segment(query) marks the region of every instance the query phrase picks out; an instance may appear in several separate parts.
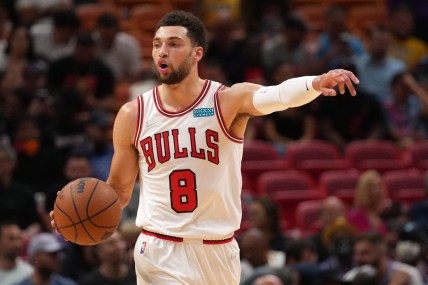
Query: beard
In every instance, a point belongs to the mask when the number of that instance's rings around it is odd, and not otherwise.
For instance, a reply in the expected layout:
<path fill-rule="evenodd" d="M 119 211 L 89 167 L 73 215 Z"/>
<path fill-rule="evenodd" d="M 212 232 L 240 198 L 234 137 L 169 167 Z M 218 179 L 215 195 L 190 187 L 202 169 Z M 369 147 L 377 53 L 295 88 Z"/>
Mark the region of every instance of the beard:
<path fill-rule="evenodd" d="M 49 279 L 51 275 L 57 272 L 57 269 L 46 265 L 43 265 L 38 268 L 38 269 L 39 274 L 41 275 L 43 279 Z"/>
<path fill-rule="evenodd" d="M 186 59 L 180 64 L 176 70 L 171 66 L 169 67 L 171 70 L 170 74 L 166 75 L 162 75 L 157 69 L 157 74 L 159 81 L 163 84 L 171 85 L 180 83 L 185 77 L 187 77 L 190 72 L 192 63 L 191 60 L 191 56 L 189 55 L 187 59 Z"/>

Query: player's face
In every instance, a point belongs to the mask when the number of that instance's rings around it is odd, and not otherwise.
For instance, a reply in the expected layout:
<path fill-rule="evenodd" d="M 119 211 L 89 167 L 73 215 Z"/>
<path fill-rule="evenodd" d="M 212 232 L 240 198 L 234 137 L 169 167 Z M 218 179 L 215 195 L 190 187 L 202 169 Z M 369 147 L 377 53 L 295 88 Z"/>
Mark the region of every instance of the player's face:
<path fill-rule="evenodd" d="M 156 67 L 158 77 L 161 83 L 168 84 L 176 84 L 180 82 L 189 75 L 193 66 L 196 62 L 196 60 L 201 52 L 201 48 L 193 47 L 190 39 L 187 35 L 187 29 L 180 26 L 168 26 L 159 28 L 153 40 L 152 56 Z"/>

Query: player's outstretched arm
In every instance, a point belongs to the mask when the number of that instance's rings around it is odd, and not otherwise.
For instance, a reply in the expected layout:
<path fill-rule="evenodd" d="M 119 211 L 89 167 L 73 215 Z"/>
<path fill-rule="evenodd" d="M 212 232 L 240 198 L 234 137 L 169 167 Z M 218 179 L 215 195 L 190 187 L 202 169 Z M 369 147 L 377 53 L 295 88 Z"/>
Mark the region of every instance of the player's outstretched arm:
<path fill-rule="evenodd" d="M 358 78 L 350 71 L 342 69 L 335 69 L 318 76 L 307 76 L 299 77 L 287 80 L 276 86 L 263 86 L 247 83 L 238 84 L 231 87 L 230 93 L 238 94 L 237 98 L 239 101 L 237 113 L 248 114 L 253 116 L 269 114 L 273 112 L 284 110 L 291 107 L 297 107 L 309 103 L 321 94 L 328 96 L 333 96 L 337 95 L 336 86 L 340 94 L 344 94 L 347 87 L 352 95 L 356 95 L 356 91 L 353 85 L 359 83 Z"/>
<path fill-rule="evenodd" d="M 118 194 L 123 209 L 129 202 L 138 173 L 138 153 L 134 146 L 134 138 L 138 113 L 136 100 L 123 105 L 118 113 L 114 124 L 113 133 L 114 154 L 111 165 L 110 173 L 107 182 Z"/>

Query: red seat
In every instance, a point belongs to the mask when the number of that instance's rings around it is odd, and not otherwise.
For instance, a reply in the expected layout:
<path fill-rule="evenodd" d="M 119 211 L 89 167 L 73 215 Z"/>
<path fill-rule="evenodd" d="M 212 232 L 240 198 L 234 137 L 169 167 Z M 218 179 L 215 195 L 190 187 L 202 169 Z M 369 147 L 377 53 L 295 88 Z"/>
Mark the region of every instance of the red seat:
<path fill-rule="evenodd" d="M 269 195 L 278 206 L 280 210 L 282 218 L 289 222 L 291 226 L 295 226 L 295 210 L 300 202 L 308 200 L 321 199 L 325 197 L 325 193 L 315 188 L 315 184 L 311 177 L 306 173 L 295 170 L 286 170 L 284 171 L 271 171 L 261 174 L 258 181 L 258 188 L 261 194 Z"/>
<path fill-rule="evenodd" d="M 269 160 L 280 160 L 280 157 L 274 145 L 271 143 L 264 141 L 250 141 L 244 143 L 243 156 L 242 161 L 248 161 Z"/>
<path fill-rule="evenodd" d="M 257 182 L 260 175 L 264 173 L 269 171 L 282 170 L 289 169 L 288 165 L 285 161 L 281 160 L 252 160 L 248 161 L 243 161 L 241 169 L 243 175 L 246 177 L 249 188 L 253 190 L 253 194 L 257 195 L 261 193 L 258 187 Z"/>
<path fill-rule="evenodd" d="M 281 191 L 311 191 L 315 190 L 315 184 L 312 178 L 307 174 L 303 172 L 295 170 L 286 170 L 282 171 L 269 171 L 261 174 L 258 180 L 258 188 L 261 192 L 261 194 L 265 194 L 270 195 L 276 192 Z"/>
<path fill-rule="evenodd" d="M 407 158 L 413 167 L 414 167 L 421 170 L 428 170 L 428 140 L 421 140 L 423 141 L 418 141 L 414 143 L 407 148 L 406 153 Z"/>
<path fill-rule="evenodd" d="M 403 202 L 405 204 L 409 204 L 419 200 L 422 200 L 426 197 L 424 175 L 421 171 L 413 169 L 407 170 L 397 170 L 391 171 L 384 173 L 382 177 L 385 189 L 391 199 L 397 201 Z"/>
<path fill-rule="evenodd" d="M 321 210 L 323 200 L 311 200 L 309 201 L 304 201 L 300 202 L 297 206 L 296 213 L 296 225 L 300 233 L 304 237 L 313 234 L 317 232 L 321 229 L 320 214 L 320 208 Z"/>
<path fill-rule="evenodd" d="M 348 144 L 345 149 L 345 157 L 349 162 L 351 166 L 361 171 L 372 169 L 376 170 L 382 173 L 391 170 L 408 168 L 409 164 L 408 162 L 404 160 L 401 150 L 393 143 L 389 141 L 375 140 L 366 141 L 365 139 L 360 141 L 355 141 Z"/>
<path fill-rule="evenodd" d="M 241 170 L 243 174 L 247 176 L 253 190 L 255 191 L 254 194 L 260 193 L 257 186 L 258 177 L 263 173 L 267 171 L 280 170 L 287 168 L 287 163 L 281 159 L 277 151 L 277 150 L 273 144 L 265 141 L 249 141 L 244 144 L 242 163 Z"/>
<path fill-rule="evenodd" d="M 318 179 L 321 173 L 328 170 L 347 169 L 349 168 L 349 162 L 342 157 L 337 146 L 333 143 L 325 141 L 315 140 L 308 141 L 293 143 L 287 147 L 286 160 L 289 164 L 291 166 L 297 169 L 311 174 L 314 179 Z"/>
<path fill-rule="evenodd" d="M 360 173 L 354 169 L 348 170 L 334 170 L 325 172 L 320 176 L 319 183 L 319 187 L 329 196 L 336 196 L 348 204 L 352 204 L 354 199 L 355 191 L 358 181 Z"/>

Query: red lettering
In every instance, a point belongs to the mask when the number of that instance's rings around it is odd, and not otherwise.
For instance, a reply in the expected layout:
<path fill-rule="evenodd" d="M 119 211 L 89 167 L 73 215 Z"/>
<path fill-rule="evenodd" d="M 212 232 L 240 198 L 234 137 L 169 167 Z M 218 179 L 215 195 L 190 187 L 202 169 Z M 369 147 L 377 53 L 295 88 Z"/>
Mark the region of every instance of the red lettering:
<path fill-rule="evenodd" d="M 207 157 L 209 161 L 215 164 L 219 164 L 219 156 L 218 139 L 218 133 L 214 131 L 208 129 L 207 131 L 206 129 L 206 140 L 207 146 L 212 150 L 207 150 Z"/>
<path fill-rule="evenodd" d="M 169 133 L 170 132 L 166 131 L 164 132 L 155 134 L 156 145 L 158 160 L 161 163 L 167 162 L 170 158 L 169 138 Z"/>
<path fill-rule="evenodd" d="M 140 143 L 146 162 L 148 165 L 148 172 L 150 172 L 156 165 L 155 159 L 154 158 L 153 145 L 152 138 L 150 137 L 146 137 L 148 138 L 143 139 Z"/>
<path fill-rule="evenodd" d="M 202 149 L 197 150 L 196 141 L 196 129 L 194 128 L 190 128 L 187 130 L 189 130 L 191 146 L 191 156 L 197 158 L 201 159 L 205 159 L 205 150 L 201 148 Z"/>
<path fill-rule="evenodd" d="M 187 148 L 184 148 L 180 150 L 178 137 L 179 133 L 179 130 L 177 129 L 173 129 L 172 132 L 174 148 L 174 158 L 183 158 L 188 156 L 188 153 Z"/>

